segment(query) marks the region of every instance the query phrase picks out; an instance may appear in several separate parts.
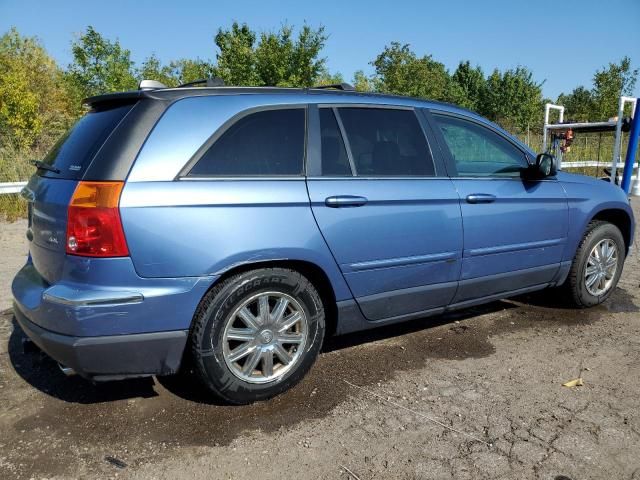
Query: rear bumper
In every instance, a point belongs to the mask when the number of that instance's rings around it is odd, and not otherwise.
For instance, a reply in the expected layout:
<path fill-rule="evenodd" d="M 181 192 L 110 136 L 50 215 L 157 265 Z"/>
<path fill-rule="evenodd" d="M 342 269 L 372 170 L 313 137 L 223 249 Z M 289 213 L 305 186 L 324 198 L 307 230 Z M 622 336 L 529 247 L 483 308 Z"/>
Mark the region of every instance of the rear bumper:
<path fill-rule="evenodd" d="M 139 277 L 136 273 L 130 258 L 90 259 L 68 256 L 60 280 L 52 286 L 43 278 L 30 260 L 16 275 L 12 284 L 15 317 L 25 333 L 47 354 L 65 367 L 75 370 L 79 375 L 97 380 L 107 380 L 139 376 L 173 374 L 179 369 L 191 322 L 198 304 L 216 277 L 158 278 L 151 279 Z"/>
<path fill-rule="evenodd" d="M 44 329 L 58 334 L 75 337 L 97 337 L 183 330 L 188 330 L 197 306 L 215 280 L 216 276 L 173 278 L 142 278 L 137 275 L 130 258 L 98 259 L 87 259 L 69 256 L 65 263 L 65 270 L 59 281 L 52 285 L 47 283 L 30 261 L 16 274 L 12 284 L 13 297 L 20 310 L 31 322 Z"/>
<path fill-rule="evenodd" d="M 148 333 L 91 337 L 80 337 L 58 334 L 45 329 L 30 321 L 20 308 L 14 301 L 15 318 L 27 336 L 44 352 L 62 365 L 70 368 L 83 377 L 101 381 L 152 375 L 167 375 L 178 372 L 188 336 L 188 330 L 184 330 Z"/>

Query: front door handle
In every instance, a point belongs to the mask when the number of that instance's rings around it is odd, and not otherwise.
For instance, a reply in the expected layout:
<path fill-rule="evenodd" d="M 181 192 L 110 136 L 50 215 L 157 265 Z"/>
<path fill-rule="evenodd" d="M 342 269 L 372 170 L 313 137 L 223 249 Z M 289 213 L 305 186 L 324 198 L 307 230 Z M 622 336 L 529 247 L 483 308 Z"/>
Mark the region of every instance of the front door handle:
<path fill-rule="evenodd" d="M 482 203 L 493 203 L 496 199 L 495 195 L 482 193 L 477 193 L 475 194 L 471 194 L 467 195 L 466 199 L 467 203 L 475 204 Z"/>
<path fill-rule="evenodd" d="M 365 205 L 368 201 L 367 198 L 361 196 L 343 195 L 338 196 L 333 196 L 325 198 L 325 205 L 332 208 L 351 207 L 357 207 Z"/>

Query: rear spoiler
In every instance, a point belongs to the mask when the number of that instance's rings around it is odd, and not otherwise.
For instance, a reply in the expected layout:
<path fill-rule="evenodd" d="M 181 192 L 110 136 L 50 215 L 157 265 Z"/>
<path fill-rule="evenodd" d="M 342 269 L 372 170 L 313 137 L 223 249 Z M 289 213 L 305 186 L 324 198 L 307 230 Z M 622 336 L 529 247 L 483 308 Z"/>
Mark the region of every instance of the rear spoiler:
<path fill-rule="evenodd" d="M 142 98 L 147 97 L 145 90 L 136 90 L 134 91 L 130 91 L 111 93 L 88 97 L 82 100 L 82 104 L 94 108 L 98 108 L 106 106 L 114 106 L 123 104 L 132 103 Z"/>

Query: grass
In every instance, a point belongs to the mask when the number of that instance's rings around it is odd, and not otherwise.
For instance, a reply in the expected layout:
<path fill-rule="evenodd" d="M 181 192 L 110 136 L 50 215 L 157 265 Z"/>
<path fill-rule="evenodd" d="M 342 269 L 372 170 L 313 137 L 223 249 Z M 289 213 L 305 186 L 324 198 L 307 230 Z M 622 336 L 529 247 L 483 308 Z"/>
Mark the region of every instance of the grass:
<path fill-rule="evenodd" d="M 22 218 L 26 218 L 27 214 L 27 202 L 18 194 L 5 194 L 0 196 L 0 220 L 12 222 Z"/>
<path fill-rule="evenodd" d="M 0 149 L 0 183 L 9 182 L 25 181 L 34 173 L 34 167 L 28 162 L 33 158 L 39 158 L 36 152 L 20 150 L 11 146 L 5 146 Z M 11 221 L 21 218 L 25 218 L 27 214 L 27 205 L 25 200 L 18 194 L 4 194 L 0 196 L 0 220 Z"/>

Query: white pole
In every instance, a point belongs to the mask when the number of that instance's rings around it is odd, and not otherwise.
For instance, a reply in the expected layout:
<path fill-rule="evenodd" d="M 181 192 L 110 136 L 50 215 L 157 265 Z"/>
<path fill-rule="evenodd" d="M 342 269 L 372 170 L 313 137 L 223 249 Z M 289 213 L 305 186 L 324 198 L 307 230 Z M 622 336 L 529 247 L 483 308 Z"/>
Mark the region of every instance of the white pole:
<path fill-rule="evenodd" d="M 620 96 L 618 115 L 616 125 L 614 144 L 614 149 L 611 167 L 611 173 L 610 180 L 614 184 L 617 177 L 617 165 L 620 159 L 622 135 L 621 130 L 625 104 L 628 102 L 632 102 L 632 112 L 634 110 L 636 99 L 632 97 Z"/>
<path fill-rule="evenodd" d="M 557 105 L 549 103 L 545 104 L 545 110 L 543 130 L 543 146 L 542 151 L 545 152 L 547 151 L 547 141 L 549 121 L 549 116 L 551 108 L 559 111 L 559 123 L 562 123 L 564 120 L 564 110 L 565 110 L 564 106 Z"/>

